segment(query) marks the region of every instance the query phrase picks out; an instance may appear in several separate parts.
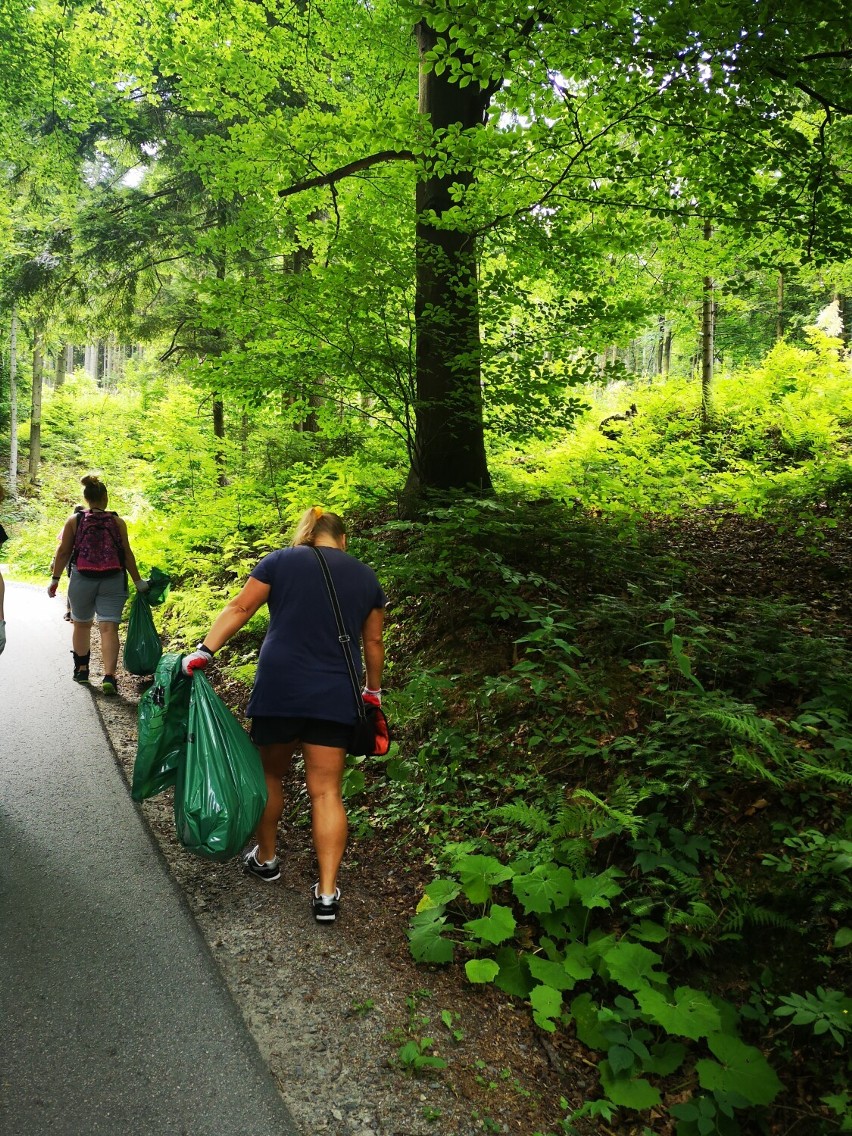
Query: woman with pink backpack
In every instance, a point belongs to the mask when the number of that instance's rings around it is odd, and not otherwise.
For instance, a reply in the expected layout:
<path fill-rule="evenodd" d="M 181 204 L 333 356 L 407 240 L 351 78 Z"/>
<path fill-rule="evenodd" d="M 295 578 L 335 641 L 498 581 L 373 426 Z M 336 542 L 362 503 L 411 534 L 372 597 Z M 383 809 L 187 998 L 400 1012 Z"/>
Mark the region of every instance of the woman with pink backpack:
<path fill-rule="evenodd" d="M 139 592 L 147 592 L 149 583 L 141 578 L 129 542 L 126 524 L 116 513 L 107 510 L 108 496 L 105 484 L 96 475 L 86 475 L 82 480 L 86 509 L 73 514 L 64 525 L 51 568 L 51 581 L 47 593 L 54 598 L 64 569 L 70 563 L 70 578 L 68 590 L 73 627 L 72 642 L 75 682 L 89 683 L 91 627 L 97 615 L 103 667 L 102 691 L 106 694 L 117 694 L 116 672 L 119 652 L 118 627 L 128 595 L 127 578 L 129 574 Z"/>

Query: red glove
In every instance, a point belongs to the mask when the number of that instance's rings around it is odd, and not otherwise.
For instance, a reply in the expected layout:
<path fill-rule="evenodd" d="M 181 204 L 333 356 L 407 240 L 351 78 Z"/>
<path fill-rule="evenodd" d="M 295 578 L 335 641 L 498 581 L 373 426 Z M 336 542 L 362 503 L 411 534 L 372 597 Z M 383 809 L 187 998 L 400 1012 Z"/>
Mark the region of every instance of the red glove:
<path fill-rule="evenodd" d="M 382 702 L 382 693 L 381 689 L 377 690 L 371 690 L 365 687 L 362 691 L 362 698 L 364 702 L 377 706 L 381 706 Z"/>
<path fill-rule="evenodd" d="M 190 676 L 197 670 L 203 670 L 213 658 L 214 653 L 203 644 L 199 644 L 195 651 L 187 655 L 182 659 L 181 668 L 183 674 Z"/>

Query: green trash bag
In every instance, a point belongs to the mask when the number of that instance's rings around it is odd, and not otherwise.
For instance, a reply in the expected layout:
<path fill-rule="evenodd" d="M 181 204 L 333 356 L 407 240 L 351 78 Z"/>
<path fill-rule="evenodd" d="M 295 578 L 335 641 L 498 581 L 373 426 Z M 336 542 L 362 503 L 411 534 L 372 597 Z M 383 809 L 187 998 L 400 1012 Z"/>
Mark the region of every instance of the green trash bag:
<path fill-rule="evenodd" d="M 171 578 L 165 573 L 157 568 L 153 568 L 149 576 L 149 588 L 145 595 L 150 606 L 157 606 L 165 601 L 170 591 L 171 583 Z"/>
<path fill-rule="evenodd" d="M 131 604 L 123 656 L 124 670 L 135 675 L 150 675 L 154 673 L 162 653 L 162 644 L 154 623 L 149 603 L 145 594 L 137 592 Z"/>
<path fill-rule="evenodd" d="M 187 849 L 205 858 L 222 861 L 234 857 L 241 851 L 256 828 L 267 800 L 265 778 L 257 749 L 203 674 L 197 671 L 192 677 L 189 707 L 189 731 L 186 758 L 178 767 L 174 801 L 175 820 L 178 838 Z"/>
<path fill-rule="evenodd" d="M 157 794 L 175 783 L 178 767 L 184 761 L 187 745 L 190 695 L 192 687 L 191 679 L 181 673 L 182 654 L 167 653 L 162 655 L 155 672 L 153 685 L 141 695 L 138 711 L 138 741 L 131 788 L 131 795 L 134 800 L 141 801 Z"/>

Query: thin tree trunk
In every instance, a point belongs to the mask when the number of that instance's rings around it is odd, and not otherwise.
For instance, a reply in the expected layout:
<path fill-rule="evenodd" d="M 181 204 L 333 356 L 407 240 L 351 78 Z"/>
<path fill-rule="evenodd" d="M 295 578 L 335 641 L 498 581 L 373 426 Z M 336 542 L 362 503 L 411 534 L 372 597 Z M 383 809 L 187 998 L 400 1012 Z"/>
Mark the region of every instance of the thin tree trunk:
<path fill-rule="evenodd" d="M 666 330 L 663 350 L 661 372 L 664 377 L 668 377 L 670 373 L 672 348 L 672 340 L 673 334 L 671 326 L 668 326 Z"/>
<path fill-rule="evenodd" d="M 65 357 L 64 372 L 66 375 L 74 372 L 74 345 L 70 343 L 64 347 Z"/>
<path fill-rule="evenodd" d="M 60 389 L 64 383 L 66 375 L 67 357 L 67 350 L 61 343 L 57 351 L 54 379 L 54 389 Z"/>
<path fill-rule="evenodd" d="M 410 443 L 411 466 L 405 496 L 416 498 L 421 491 L 470 488 L 476 492 L 491 492 L 491 483 L 485 451 L 481 379 L 477 259 L 474 234 L 456 228 L 440 226 L 440 219 L 456 205 L 452 189 L 471 185 L 474 176 L 467 170 L 446 174 L 430 171 L 417 184 L 415 313 L 416 331 L 416 389 L 414 438 Z M 448 74 L 420 68 L 419 113 L 436 130 L 466 131 L 482 125 L 490 96 L 473 83 L 464 89 L 449 80 Z M 415 28 L 421 59 L 436 45 L 437 33 L 423 20 Z M 439 220 L 438 226 L 430 222 L 426 214 L 434 213 Z"/>
<path fill-rule="evenodd" d="M 703 429 L 708 429 L 712 424 L 714 416 L 713 405 L 714 324 L 715 307 L 714 300 L 714 282 L 712 276 L 706 275 L 703 282 L 702 321 L 701 388 L 701 421 Z M 704 238 L 708 243 L 712 237 L 712 226 L 710 222 L 704 222 Z"/>
<path fill-rule="evenodd" d="M 656 369 L 659 376 L 663 373 L 663 366 L 665 349 L 666 329 L 666 321 L 664 316 L 658 316 L 658 323 L 657 354 L 657 365 Z"/>
<path fill-rule="evenodd" d="M 17 498 L 18 464 L 18 422 L 17 399 L 17 331 L 18 325 L 17 304 L 12 307 L 10 342 L 10 453 L 9 476 L 9 491 L 12 498 Z"/>
<path fill-rule="evenodd" d="M 41 420 L 44 366 L 43 343 L 43 332 L 42 328 L 37 328 L 34 334 L 32 374 L 32 390 L 30 424 L 29 461 L 29 479 L 33 484 L 38 480 L 38 476 L 41 456 Z"/>
<path fill-rule="evenodd" d="M 845 347 L 848 348 L 852 339 L 850 324 L 850 306 L 849 299 L 845 294 L 838 293 L 836 296 L 838 307 L 838 313 L 841 323 L 841 328 L 840 337 Z"/>
<path fill-rule="evenodd" d="M 780 341 L 783 337 L 784 333 L 784 326 L 783 322 L 784 308 L 785 276 L 783 269 L 779 269 L 778 273 L 776 291 L 776 312 L 775 335 L 776 342 Z"/>

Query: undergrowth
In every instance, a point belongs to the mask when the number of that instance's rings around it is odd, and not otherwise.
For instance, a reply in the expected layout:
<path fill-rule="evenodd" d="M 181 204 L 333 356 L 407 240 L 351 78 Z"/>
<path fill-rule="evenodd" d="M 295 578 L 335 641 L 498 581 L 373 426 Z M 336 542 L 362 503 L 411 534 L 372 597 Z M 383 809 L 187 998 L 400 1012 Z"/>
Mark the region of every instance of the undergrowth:
<path fill-rule="evenodd" d="M 575 1109 L 566 1103 L 560 1131 L 585 1133 L 596 1118 L 623 1131 L 705 1136 L 798 1131 L 814 1136 L 852 1130 L 848 1055 L 852 877 L 852 674 L 841 532 L 849 530 L 852 385 L 836 344 L 814 337 L 808 349 L 780 345 L 754 373 L 719 382 L 715 430 L 701 430 L 695 391 L 673 381 L 630 390 L 639 412 L 607 438 L 594 411 L 571 434 L 519 452 L 496 442 L 492 460 L 500 493 L 492 499 L 443 501 L 418 520 L 401 520 L 391 498 L 374 490 L 404 465 L 399 450 L 376 432 L 340 440 L 283 434 L 260 414 L 244 437 L 213 448 L 194 393 L 150 372 L 131 373 L 126 388 L 109 396 L 78 375 L 45 401 L 42 485 L 3 510 L 16 574 L 43 579 L 62 522 L 77 502 L 79 476 L 93 468 L 104 474 L 143 568 L 163 567 L 176 581 L 158 620 L 176 650 L 195 643 L 262 554 L 281 543 L 304 506 L 319 502 L 348 516 L 352 551 L 373 565 L 392 600 L 388 622 L 387 706 L 397 739 L 386 760 L 350 760 L 345 782 L 354 833 L 432 871 L 408 931 L 413 956 L 425 967 L 456 965 L 472 984 L 491 984 L 523 1003 L 545 1035 L 577 1038 L 598 1063 L 599 1095 Z M 220 672 L 236 705 L 246 697 L 266 623 L 260 613 L 224 652 Z M 774 573 L 792 564 L 783 589 Z M 406 1049 L 412 1067 L 425 1055 Z"/>

